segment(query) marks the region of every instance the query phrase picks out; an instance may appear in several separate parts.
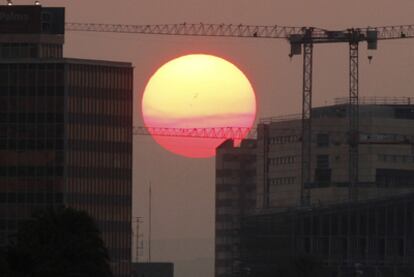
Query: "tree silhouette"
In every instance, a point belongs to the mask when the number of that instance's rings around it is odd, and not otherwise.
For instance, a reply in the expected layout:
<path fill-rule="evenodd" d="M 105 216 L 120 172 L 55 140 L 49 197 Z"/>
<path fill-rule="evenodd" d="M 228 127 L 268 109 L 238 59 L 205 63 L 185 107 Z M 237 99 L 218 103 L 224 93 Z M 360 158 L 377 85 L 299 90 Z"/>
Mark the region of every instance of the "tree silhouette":
<path fill-rule="evenodd" d="M 99 230 L 93 220 L 86 212 L 67 208 L 57 210 L 50 210 L 37 214 L 30 220 L 24 223 L 19 229 L 10 246 L 8 247 L 6 260 L 9 268 L 8 276 L 13 277 L 98 277 L 112 277 L 107 251 L 101 238 Z"/>

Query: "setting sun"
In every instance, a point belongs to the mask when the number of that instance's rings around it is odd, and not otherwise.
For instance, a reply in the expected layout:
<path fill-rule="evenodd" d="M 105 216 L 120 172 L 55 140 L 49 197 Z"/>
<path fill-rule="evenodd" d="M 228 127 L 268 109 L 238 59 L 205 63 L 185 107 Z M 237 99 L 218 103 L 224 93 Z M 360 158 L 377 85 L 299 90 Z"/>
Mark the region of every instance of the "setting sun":
<path fill-rule="evenodd" d="M 256 101 L 253 89 L 249 81 L 242 71 L 230 62 L 216 56 L 201 54 L 194 54 L 180 57 L 170 61 L 159 68 L 150 79 L 145 89 L 142 101 L 142 109 L 145 125 L 152 127 L 185 128 L 232 127 L 251 127 L 255 120 L 256 108 Z M 192 138 L 184 138 L 153 136 L 157 143 L 173 153 L 189 157 L 203 158 L 214 156 L 216 147 L 224 140 L 216 139 Z"/>

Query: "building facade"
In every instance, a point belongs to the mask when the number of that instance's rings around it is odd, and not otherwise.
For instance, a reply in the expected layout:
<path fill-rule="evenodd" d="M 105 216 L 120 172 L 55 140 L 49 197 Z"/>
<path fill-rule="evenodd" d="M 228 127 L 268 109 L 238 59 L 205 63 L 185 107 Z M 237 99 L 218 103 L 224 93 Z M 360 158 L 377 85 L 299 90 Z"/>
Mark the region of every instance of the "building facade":
<path fill-rule="evenodd" d="M 300 206 L 301 192 L 301 120 L 299 116 L 263 119 L 258 126 L 258 135 L 255 148 L 249 152 L 256 159 L 249 170 L 256 171 L 255 186 L 251 191 L 255 207 L 225 218 L 216 216 L 216 277 L 223 271 L 223 276 L 300 276 L 286 271 L 291 259 L 318 258 L 323 271 L 314 276 L 356 276 L 362 272 L 367 276 L 388 276 L 393 277 L 411 276 L 413 259 L 411 226 L 413 218 L 410 212 L 414 189 L 414 98 L 361 98 L 359 107 L 358 166 L 357 200 L 350 202 L 349 185 L 349 129 L 348 104 L 339 98 L 333 106 L 312 108 L 311 166 L 311 181 L 304 186 L 310 197 L 306 206 Z M 217 149 L 216 198 L 216 215 L 224 209 L 217 205 L 221 186 L 228 182 L 241 186 L 244 172 L 235 170 L 240 161 L 236 159 L 224 167 L 222 161 L 225 153 L 244 151 L 224 144 Z M 230 231 L 221 231 L 222 226 L 230 226 L 233 221 L 240 223 Z M 228 181 L 217 178 L 219 174 L 227 174 Z M 230 249 L 238 249 L 235 256 Z M 232 198 L 237 199 L 237 193 L 233 193 Z M 217 268 L 223 264 L 221 271 Z M 219 248 L 218 243 L 224 243 Z"/>
<path fill-rule="evenodd" d="M 414 169 L 412 143 L 414 136 L 414 110 L 413 99 L 407 98 L 360 98 L 359 123 L 360 134 L 359 139 L 358 194 L 359 199 L 375 198 L 388 195 L 408 192 L 413 189 Z M 266 119 L 258 126 L 257 177 L 257 209 L 293 207 L 300 205 L 301 177 L 301 120 L 293 118 Z M 311 204 L 344 202 L 349 200 L 349 130 L 348 105 L 339 99 L 336 105 L 314 108 L 312 112 L 311 169 L 311 182 L 305 186 L 309 190 Z"/>
<path fill-rule="evenodd" d="M 215 277 L 221 277 L 238 276 L 240 269 L 240 230 L 241 218 L 255 207 L 256 148 L 256 140 L 242 140 L 240 147 L 235 147 L 233 140 L 227 140 L 216 149 L 216 171 L 215 236 Z"/>
<path fill-rule="evenodd" d="M 64 39 L 64 8 L 44 8 L 40 6 L 0 6 L 0 29 L 9 30 L 7 24 L 15 24 L 15 29 L 0 35 L 0 200 L 0 244 L 5 245 L 20 223 L 39 210 L 64 206 L 86 211 L 94 218 L 102 233 L 102 237 L 108 249 L 114 276 L 130 276 L 131 248 L 132 162 L 132 111 L 133 69 L 130 63 L 125 63 L 61 58 Z"/>
<path fill-rule="evenodd" d="M 296 208 L 275 212 L 265 212 L 243 218 L 241 231 L 243 272 L 239 276 L 261 277 L 284 276 L 351 277 L 357 276 L 372 277 L 404 277 L 413 276 L 414 272 L 414 193 L 407 194 L 363 201 L 351 204 L 346 203 L 303 209 Z"/>
<path fill-rule="evenodd" d="M 155 262 L 143 263 L 139 262 L 141 263 L 133 263 L 132 266 L 132 277 L 173 277 L 174 275 L 174 265 L 173 263 L 163 262 Z"/>

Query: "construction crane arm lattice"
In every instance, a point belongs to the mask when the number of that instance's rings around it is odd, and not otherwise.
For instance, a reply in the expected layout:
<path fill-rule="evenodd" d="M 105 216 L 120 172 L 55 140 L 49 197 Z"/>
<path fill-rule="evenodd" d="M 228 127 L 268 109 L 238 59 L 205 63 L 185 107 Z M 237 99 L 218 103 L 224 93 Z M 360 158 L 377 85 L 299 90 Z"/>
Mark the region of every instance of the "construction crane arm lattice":
<path fill-rule="evenodd" d="M 339 41 L 350 39 L 345 34 L 350 34 L 355 31 L 359 33 L 359 40 L 366 40 L 369 32 L 377 32 L 377 40 L 383 40 L 407 38 L 414 38 L 414 25 L 402 25 L 375 27 L 359 28 L 335 31 L 331 31 L 319 28 L 309 27 L 299 27 L 272 25 L 217 24 L 201 23 L 158 24 L 148 25 L 107 24 L 69 22 L 64 25 L 67 31 L 105 32 L 163 35 L 201 36 L 239 37 L 254 38 L 277 38 L 288 39 L 295 36 L 303 38 L 306 34 L 306 30 L 312 29 L 310 40 L 314 43 L 338 40 Z"/>
<path fill-rule="evenodd" d="M 140 25 L 108 24 L 84 23 L 76 23 L 70 22 L 65 24 L 65 29 L 68 31 L 106 32 L 123 33 L 150 34 L 157 35 L 171 35 L 194 36 L 209 36 L 249 38 L 281 38 L 286 39 L 293 35 L 299 35 L 304 34 L 306 28 L 302 27 L 279 26 L 277 25 L 271 26 L 249 25 L 238 24 L 240 25 L 226 24 L 190 23 L 168 24 Z M 314 28 L 314 35 L 318 34 L 322 35 L 324 32 L 323 30 Z"/>
<path fill-rule="evenodd" d="M 361 30 L 365 35 L 369 31 L 373 30 L 377 32 L 377 39 L 380 40 L 398 39 L 405 38 L 414 38 L 414 25 L 398 25 L 394 26 L 388 26 L 369 28 L 371 27 L 361 29 Z"/>
<path fill-rule="evenodd" d="M 255 129 L 244 127 L 225 127 L 203 128 L 175 128 L 153 127 L 134 126 L 133 129 L 133 135 L 145 135 L 164 136 L 173 137 L 196 138 L 226 139 L 236 139 L 238 140 L 255 135 Z"/>

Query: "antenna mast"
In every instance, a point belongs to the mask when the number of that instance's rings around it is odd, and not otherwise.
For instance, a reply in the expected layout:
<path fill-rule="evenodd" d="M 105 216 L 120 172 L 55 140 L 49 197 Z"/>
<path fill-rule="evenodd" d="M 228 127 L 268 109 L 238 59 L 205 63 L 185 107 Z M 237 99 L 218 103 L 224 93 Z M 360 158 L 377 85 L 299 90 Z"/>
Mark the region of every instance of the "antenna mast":
<path fill-rule="evenodd" d="M 149 183 L 149 227 L 148 244 L 148 261 L 150 264 L 151 260 L 151 231 L 152 225 L 152 210 L 151 212 L 152 205 L 152 201 L 151 184 L 151 180 Z"/>

